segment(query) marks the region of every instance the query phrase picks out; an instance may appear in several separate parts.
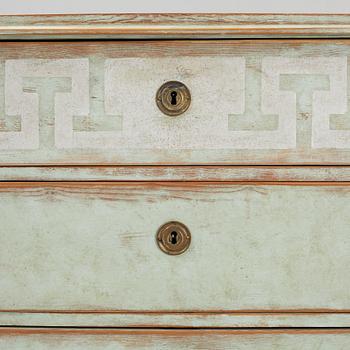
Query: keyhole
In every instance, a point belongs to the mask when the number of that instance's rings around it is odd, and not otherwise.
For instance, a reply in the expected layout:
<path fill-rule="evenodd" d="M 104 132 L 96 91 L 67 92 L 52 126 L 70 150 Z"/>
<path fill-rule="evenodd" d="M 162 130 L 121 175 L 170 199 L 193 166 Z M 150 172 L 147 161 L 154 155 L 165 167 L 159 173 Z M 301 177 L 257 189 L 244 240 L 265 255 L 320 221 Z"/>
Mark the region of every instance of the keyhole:
<path fill-rule="evenodd" d="M 177 244 L 178 238 L 177 240 L 178 233 L 176 231 L 172 231 L 170 235 L 170 240 L 171 244 Z"/>
<path fill-rule="evenodd" d="M 176 91 L 172 91 L 170 95 L 171 95 L 171 103 L 172 105 L 176 105 L 177 103 L 177 93 Z"/>

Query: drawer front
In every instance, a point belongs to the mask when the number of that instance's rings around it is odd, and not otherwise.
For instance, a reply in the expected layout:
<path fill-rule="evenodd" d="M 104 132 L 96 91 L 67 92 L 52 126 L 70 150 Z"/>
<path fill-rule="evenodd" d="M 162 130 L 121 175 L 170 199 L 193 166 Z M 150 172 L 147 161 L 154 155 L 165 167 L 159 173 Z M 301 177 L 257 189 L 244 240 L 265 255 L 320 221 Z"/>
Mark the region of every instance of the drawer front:
<path fill-rule="evenodd" d="M 347 277 L 350 263 L 350 218 L 348 214 L 350 202 L 350 183 L 254 184 L 158 183 L 2 183 L 0 189 L 1 222 L 0 249 L 0 311 L 5 312 L 127 312 L 198 311 L 203 312 L 258 311 L 272 312 L 295 311 L 338 312 L 350 310 L 350 281 Z M 156 233 L 161 225 L 174 219 L 186 225 L 191 234 L 191 245 L 182 255 L 172 256 L 161 251 L 156 244 Z"/>
<path fill-rule="evenodd" d="M 62 349 L 66 350 L 129 349 L 150 349 L 154 350 L 183 349 L 258 350 L 308 350 L 312 349 L 325 350 L 337 350 L 346 349 L 350 341 L 350 331 L 341 329 L 335 330 L 293 330 L 263 331 L 253 330 L 249 331 L 229 330 L 224 331 L 214 330 L 186 330 L 102 330 L 96 330 L 42 329 L 13 329 L 0 329 L 0 346 L 5 349 L 27 350 Z"/>
<path fill-rule="evenodd" d="M 168 41 L 50 42 L 2 42 L 0 48 L 0 93 L 2 97 L 0 123 L 0 164 L 8 164 L 257 164 L 350 164 L 350 132 L 349 128 L 347 58 L 350 52 L 349 40 L 283 40 Z M 189 108 L 179 116 L 167 116 L 156 105 L 156 92 L 166 81 L 179 81 L 188 87 L 191 98 Z"/>

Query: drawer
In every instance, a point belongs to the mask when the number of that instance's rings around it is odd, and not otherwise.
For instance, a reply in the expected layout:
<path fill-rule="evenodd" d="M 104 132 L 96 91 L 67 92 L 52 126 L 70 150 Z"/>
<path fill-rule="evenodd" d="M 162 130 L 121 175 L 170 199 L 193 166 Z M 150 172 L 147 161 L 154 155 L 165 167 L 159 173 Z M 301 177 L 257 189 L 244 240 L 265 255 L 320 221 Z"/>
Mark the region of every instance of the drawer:
<path fill-rule="evenodd" d="M 348 101 L 348 57 L 350 53 L 350 41 L 346 39 L 247 40 L 222 40 L 100 41 L 2 42 L 0 48 L 0 92 L 2 113 L 0 117 L 0 165 L 157 164 L 350 164 L 350 139 Z M 165 82 L 181 82 L 189 91 L 177 85 L 160 90 Z M 169 109 L 179 108 L 180 116 L 168 115 Z"/>
<path fill-rule="evenodd" d="M 234 312 L 257 319 L 250 324 L 265 324 L 260 314 L 276 313 L 285 315 L 323 313 L 329 317 L 333 314 L 349 325 L 350 295 L 350 283 L 347 277 L 350 260 L 350 218 L 348 214 L 350 202 L 350 183 L 262 183 L 181 183 L 47 182 L 1 183 L 0 192 L 1 222 L 0 249 L 0 320 L 2 324 L 18 324 L 27 320 L 26 324 L 73 322 L 87 323 L 88 316 L 102 315 L 101 323 L 109 325 L 132 324 L 144 325 L 149 322 L 189 324 L 177 314 L 192 315 L 198 324 L 204 324 L 198 315 L 205 313 L 213 315 L 213 324 L 217 313 L 230 317 Z M 159 248 L 155 237 L 163 224 L 174 221 L 183 223 L 190 232 L 191 240 L 188 249 L 180 255 L 168 255 Z M 289 322 L 300 325 L 301 319 L 297 321 L 290 316 L 290 320 L 270 321 L 288 326 Z M 181 227 L 176 226 L 171 229 L 181 238 Z M 226 319 L 225 324 L 240 323 L 238 318 L 231 320 Z M 315 323 L 323 326 L 329 322 L 326 318 Z M 160 318 L 164 312 L 169 318 Z"/>
<path fill-rule="evenodd" d="M 227 350 L 231 349 L 246 350 L 292 350 L 296 349 L 303 350 L 315 349 L 324 350 L 333 350 L 346 349 L 350 341 L 350 331 L 342 329 L 332 330 L 270 330 L 266 331 L 252 330 L 133 330 L 116 330 L 110 329 L 106 330 L 90 329 L 81 330 L 73 329 L 5 329 L 0 329 L 0 346 L 9 350 L 33 349 L 37 350 L 52 349 L 76 350 L 117 349 L 155 349 L 159 350 L 168 349 L 218 349 Z"/>

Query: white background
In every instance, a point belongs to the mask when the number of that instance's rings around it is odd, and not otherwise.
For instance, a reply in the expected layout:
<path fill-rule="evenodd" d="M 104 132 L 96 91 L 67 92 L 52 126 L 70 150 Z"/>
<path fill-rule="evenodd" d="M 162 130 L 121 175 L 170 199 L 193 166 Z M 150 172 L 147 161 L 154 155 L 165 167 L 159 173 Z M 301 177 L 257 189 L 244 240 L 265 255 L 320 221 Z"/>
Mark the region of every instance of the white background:
<path fill-rule="evenodd" d="M 112 13 L 135 12 L 249 12 L 274 13 L 350 13 L 350 0 L 246 0 L 241 1 L 237 0 L 125 0 L 61 0 L 57 1 L 47 0 L 0 0 L 0 14 L 24 14 L 47 13 Z"/>

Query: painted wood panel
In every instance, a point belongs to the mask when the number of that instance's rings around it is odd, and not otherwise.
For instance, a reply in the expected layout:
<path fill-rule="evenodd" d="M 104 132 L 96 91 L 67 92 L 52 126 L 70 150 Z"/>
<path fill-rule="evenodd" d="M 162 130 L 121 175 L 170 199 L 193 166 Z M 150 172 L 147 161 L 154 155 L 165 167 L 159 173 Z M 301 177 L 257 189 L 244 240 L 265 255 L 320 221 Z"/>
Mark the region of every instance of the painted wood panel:
<path fill-rule="evenodd" d="M 350 164 L 350 140 L 348 102 L 348 71 L 349 40 L 297 40 L 291 41 L 261 40 L 257 41 L 214 41 L 100 42 L 2 43 L 0 47 L 0 90 L 4 97 L 0 122 L 0 164 L 31 164 L 215 164 Z M 163 115 L 155 104 L 156 90 L 167 80 L 183 81 L 191 90 L 192 102 L 187 112 L 176 118 Z"/>
<path fill-rule="evenodd" d="M 60 15 L 0 16 L 0 40 L 57 39 L 109 39 L 113 38 L 126 39 L 145 38 L 149 39 L 180 38 L 253 38 L 270 37 L 274 38 L 319 37 L 350 37 L 350 16 L 345 14 L 310 14 L 306 15 L 297 14 L 196 14 L 118 14 Z"/>
<path fill-rule="evenodd" d="M 350 283 L 346 277 L 350 260 L 349 214 L 350 183 L 220 183 L 90 183 L 2 183 L 0 189 L 1 223 L 0 234 L 0 310 L 5 311 L 47 310 L 126 311 L 232 311 L 257 310 L 263 312 L 275 311 L 286 312 L 308 310 L 319 312 L 350 311 Z M 180 256 L 169 256 L 160 251 L 155 242 L 156 231 L 161 225 L 170 220 L 178 220 L 187 225 L 192 234 L 192 242 L 188 251 Z"/>
<path fill-rule="evenodd" d="M 31 350 L 62 349 L 66 350 L 127 349 L 150 349 L 154 350 L 171 349 L 214 349 L 227 350 L 231 349 L 244 350 L 296 350 L 338 350 L 347 349 L 350 339 L 349 330 L 276 330 L 263 331 L 255 330 L 217 330 L 213 331 L 205 330 L 128 330 L 96 330 L 91 329 L 81 330 L 59 329 L 18 329 L 0 329 L 0 346 L 9 350 L 15 349 L 20 350 L 25 349 Z"/>

